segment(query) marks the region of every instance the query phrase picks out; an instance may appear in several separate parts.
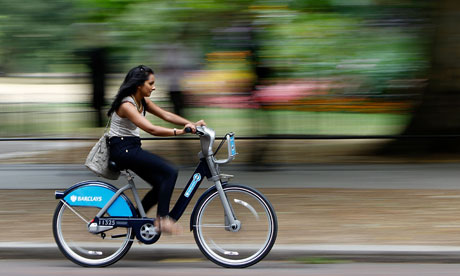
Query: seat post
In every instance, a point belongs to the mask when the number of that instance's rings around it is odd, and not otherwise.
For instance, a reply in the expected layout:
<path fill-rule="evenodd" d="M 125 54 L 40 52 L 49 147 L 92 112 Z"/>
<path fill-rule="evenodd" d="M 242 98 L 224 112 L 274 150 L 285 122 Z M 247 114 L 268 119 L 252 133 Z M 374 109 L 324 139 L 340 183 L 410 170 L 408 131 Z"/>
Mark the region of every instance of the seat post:
<path fill-rule="evenodd" d="M 126 169 L 124 174 L 125 174 L 126 177 L 129 185 L 131 189 L 137 206 L 139 213 L 143 219 L 145 216 L 146 218 L 146 214 L 139 196 L 133 179 L 134 179 L 134 176 L 130 173 L 128 169 Z"/>
<path fill-rule="evenodd" d="M 126 169 L 123 174 L 124 174 L 127 179 L 129 183 L 131 183 L 130 180 L 131 182 L 134 178 L 134 176 L 130 173 L 128 169 Z"/>

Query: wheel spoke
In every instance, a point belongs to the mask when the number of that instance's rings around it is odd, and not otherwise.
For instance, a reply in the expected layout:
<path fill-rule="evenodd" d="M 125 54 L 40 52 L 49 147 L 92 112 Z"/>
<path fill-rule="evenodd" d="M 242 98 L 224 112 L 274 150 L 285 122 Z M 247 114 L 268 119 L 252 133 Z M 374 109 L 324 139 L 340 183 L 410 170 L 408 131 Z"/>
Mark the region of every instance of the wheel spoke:
<path fill-rule="evenodd" d="M 211 239 L 212 240 L 210 240 L 214 247 L 221 253 L 225 255 L 237 256 L 240 254 L 238 253 L 239 252 L 226 250 L 220 247 Z"/>
<path fill-rule="evenodd" d="M 224 189 L 225 194 L 229 201 L 233 203 L 232 209 L 239 222 L 241 222 L 241 227 L 236 231 L 222 231 L 221 229 L 227 230 L 225 217 L 222 216 L 222 205 L 217 190 L 212 191 L 207 195 L 198 203 L 196 216 L 194 218 L 194 236 L 197 243 L 201 250 L 208 259 L 224 267 L 246 267 L 254 264 L 263 259 L 271 249 L 275 241 L 277 232 L 277 225 L 276 216 L 271 205 L 259 192 L 247 187 L 236 185 L 227 185 Z"/>
<path fill-rule="evenodd" d="M 69 244 L 78 251 L 84 254 L 89 255 L 93 255 L 102 256 L 103 254 L 103 252 L 101 251 L 87 250 L 79 246 L 75 243 L 74 242 L 70 242 Z"/>
<path fill-rule="evenodd" d="M 251 212 L 256 218 L 256 220 L 259 220 L 259 216 L 256 211 L 251 205 L 246 202 L 235 198 L 234 201 L 234 202 L 243 206 L 249 209 Z"/>
<path fill-rule="evenodd" d="M 93 206 L 85 206 L 81 208 L 69 206 L 66 202 L 60 200 L 53 219 L 53 230 L 55 239 L 60 249 L 67 258 L 76 263 L 83 266 L 91 266 L 96 267 L 109 265 L 117 261 L 126 254 L 132 244 L 134 235 L 132 228 L 119 227 L 110 230 L 111 235 L 105 236 L 107 234 L 96 235 L 88 232 L 86 225 L 90 222 L 84 217 L 94 217 L 99 212 L 100 208 Z M 86 222 L 83 228 L 82 221 Z"/>
<path fill-rule="evenodd" d="M 60 201 L 75 214 L 88 225 L 89 224 L 89 220 L 86 219 L 81 215 L 77 212 L 71 207 L 63 200 Z"/>
<path fill-rule="evenodd" d="M 223 228 L 227 227 L 225 225 L 215 224 L 201 224 L 199 225 L 194 225 L 194 227 L 202 227 L 217 228 Z"/>

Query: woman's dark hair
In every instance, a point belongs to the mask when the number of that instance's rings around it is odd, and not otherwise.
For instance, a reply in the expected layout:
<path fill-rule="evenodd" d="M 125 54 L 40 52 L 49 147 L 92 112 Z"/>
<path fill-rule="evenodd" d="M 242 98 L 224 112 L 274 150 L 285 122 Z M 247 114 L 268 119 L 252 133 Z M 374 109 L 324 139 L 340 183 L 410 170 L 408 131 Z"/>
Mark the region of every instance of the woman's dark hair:
<path fill-rule="evenodd" d="M 121 105 L 124 98 L 133 94 L 137 91 L 137 87 L 143 85 L 146 80 L 148 80 L 150 74 L 154 74 L 153 70 L 148 67 L 143 65 L 139 65 L 139 66 L 132 68 L 127 74 L 122 84 L 121 85 L 119 90 L 107 114 L 110 117 L 114 111 L 116 111 Z M 145 108 L 145 101 L 146 100 L 142 99 L 142 104 Z"/>

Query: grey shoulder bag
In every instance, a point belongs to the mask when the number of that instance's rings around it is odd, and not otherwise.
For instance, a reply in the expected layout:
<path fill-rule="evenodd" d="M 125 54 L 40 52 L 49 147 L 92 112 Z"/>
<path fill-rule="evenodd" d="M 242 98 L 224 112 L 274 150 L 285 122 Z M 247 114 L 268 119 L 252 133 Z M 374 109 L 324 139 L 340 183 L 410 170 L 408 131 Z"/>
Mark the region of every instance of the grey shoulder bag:
<path fill-rule="evenodd" d="M 109 169 L 109 158 L 110 154 L 108 142 L 109 137 L 107 132 L 111 120 L 109 119 L 103 135 L 99 140 L 93 147 L 89 153 L 85 162 L 85 166 L 92 171 L 97 175 L 106 178 L 114 180 L 118 179 L 121 171 L 114 171 Z"/>

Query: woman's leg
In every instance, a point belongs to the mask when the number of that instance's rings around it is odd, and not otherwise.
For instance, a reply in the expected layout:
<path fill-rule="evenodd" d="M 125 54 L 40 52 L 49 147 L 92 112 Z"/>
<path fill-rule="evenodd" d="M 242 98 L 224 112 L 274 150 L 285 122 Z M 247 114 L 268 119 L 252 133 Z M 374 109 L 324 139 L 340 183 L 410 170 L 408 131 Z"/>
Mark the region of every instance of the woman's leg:
<path fill-rule="evenodd" d="M 142 200 L 142 205 L 144 209 L 145 213 L 146 212 L 156 205 L 158 202 L 159 189 L 158 189 L 160 185 L 158 184 L 154 184 L 151 190 L 149 190 Z"/>
<path fill-rule="evenodd" d="M 152 186 L 152 190 L 147 193 L 142 202 L 145 212 L 146 212 L 158 203 L 157 215 L 163 217 L 169 215 L 169 208 L 171 196 L 174 188 L 178 173 L 177 169 L 164 159 L 152 153 L 139 149 L 131 159 L 130 169 L 134 171 L 138 175 Z"/>
<path fill-rule="evenodd" d="M 111 144 L 111 158 L 122 168 L 126 168 L 133 171 L 152 186 L 152 190 L 147 193 L 142 202 L 145 212 L 146 212 L 158 202 L 158 216 L 157 225 L 162 231 L 177 234 L 181 232 L 181 227 L 174 223 L 172 219 L 168 218 L 170 200 L 176 181 L 178 172 L 176 168 L 160 157 L 156 155 L 141 149 L 140 144 L 140 140 L 132 139 L 123 139 L 122 142 Z"/>

